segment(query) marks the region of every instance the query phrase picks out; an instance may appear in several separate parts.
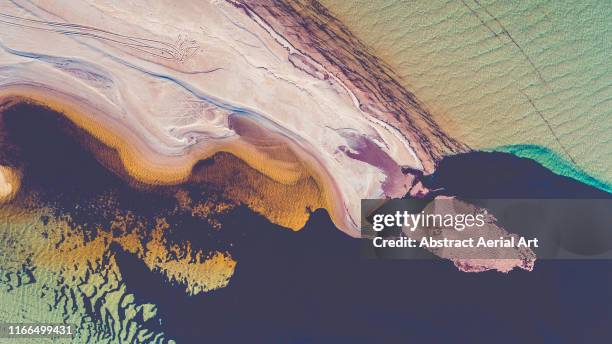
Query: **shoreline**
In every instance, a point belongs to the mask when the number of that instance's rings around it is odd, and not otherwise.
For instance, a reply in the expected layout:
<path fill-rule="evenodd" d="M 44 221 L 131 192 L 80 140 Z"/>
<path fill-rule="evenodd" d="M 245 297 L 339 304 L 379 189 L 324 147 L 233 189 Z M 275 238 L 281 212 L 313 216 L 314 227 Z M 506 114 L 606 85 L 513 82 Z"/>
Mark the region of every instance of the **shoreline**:
<path fill-rule="evenodd" d="M 339 206 L 339 201 L 333 199 L 334 187 L 329 176 L 323 176 L 310 165 L 317 159 L 304 157 L 302 153 L 294 153 L 299 148 L 294 144 L 285 141 L 280 137 L 275 138 L 277 143 L 284 146 L 286 160 L 292 157 L 295 161 L 280 161 L 263 154 L 252 141 L 250 146 L 244 142 L 242 138 L 229 140 L 224 144 L 203 144 L 190 147 L 187 154 L 178 156 L 165 156 L 152 151 L 136 136 L 128 132 L 117 134 L 121 129 L 94 119 L 88 110 L 83 110 L 65 101 L 61 103 L 50 95 L 43 95 L 37 90 L 28 90 L 28 95 L 4 94 L 0 99 L 0 114 L 14 106 L 26 104 L 48 110 L 66 119 L 83 133 L 77 133 L 80 142 L 107 168 L 133 186 L 179 185 L 191 182 L 205 181 L 212 178 L 195 170 L 200 163 L 214 162 L 218 154 L 226 154 L 236 158 L 238 162 L 229 162 L 237 169 L 253 169 L 248 174 L 252 176 L 258 174 L 271 185 L 277 184 L 280 189 L 298 185 L 304 180 L 312 179 L 316 185 L 321 206 L 311 210 L 325 208 L 338 228 L 350 228 L 355 226 L 341 218 L 342 213 L 334 210 Z M 260 207 L 259 212 L 273 222 L 295 230 L 302 229 L 308 218 L 308 204 L 304 204 L 304 214 L 289 214 L 275 215 L 270 209 L 266 212 Z M 257 123 L 248 120 L 241 120 L 244 127 L 257 128 Z M 248 204 L 249 194 L 234 194 L 239 200 Z M 292 174 L 287 164 L 296 164 Z M 352 236 L 358 236 L 359 232 L 346 232 Z M 258 135 L 265 133 L 263 129 L 255 130 Z M 295 195 L 287 194 L 287 201 Z M 218 175 L 220 171 L 212 171 L 213 175 Z M 256 190 L 259 185 L 250 185 Z M 266 143 L 272 142 L 266 137 Z M 217 183 L 224 181 L 217 178 Z"/>

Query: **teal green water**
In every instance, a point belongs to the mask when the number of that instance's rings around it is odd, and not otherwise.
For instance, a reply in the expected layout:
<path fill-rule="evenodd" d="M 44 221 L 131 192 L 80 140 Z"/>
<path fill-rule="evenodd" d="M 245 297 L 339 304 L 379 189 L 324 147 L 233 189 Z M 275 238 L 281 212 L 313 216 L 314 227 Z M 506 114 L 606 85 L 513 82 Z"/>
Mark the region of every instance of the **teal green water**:
<path fill-rule="evenodd" d="M 493 151 L 510 153 L 523 158 L 529 158 L 541 164 L 556 174 L 571 178 L 608 192 L 612 192 L 612 184 L 598 180 L 577 167 L 569 161 L 563 158 L 550 149 L 535 145 L 509 145 L 495 148 L 487 151 Z"/>
<path fill-rule="evenodd" d="M 576 169 L 608 184 L 612 182 L 612 24 L 612 0 L 571 0 L 565 1 L 543 0 L 510 1 L 502 0 L 320 0 L 323 4 L 377 55 L 392 67 L 403 86 L 412 91 L 432 114 L 434 118 L 449 134 L 477 150 L 493 147 L 522 145 L 546 147 L 568 161 L 575 161 Z M 566 167 L 562 169 L 531 149 L 529 155 L 537 156 L 558 171 L 572 171 Z M 583 181 L 589 179 L 576 172 L 570 173 Z"/>

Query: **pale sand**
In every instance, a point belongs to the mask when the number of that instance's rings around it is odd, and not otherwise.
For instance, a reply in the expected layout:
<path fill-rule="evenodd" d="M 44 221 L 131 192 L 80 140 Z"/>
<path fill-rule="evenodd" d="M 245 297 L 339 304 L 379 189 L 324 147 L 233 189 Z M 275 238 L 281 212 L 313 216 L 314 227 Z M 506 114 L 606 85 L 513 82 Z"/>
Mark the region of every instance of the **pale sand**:
<path fill-rule="evenodd" d="M 314 175 L 335 224 L 350 235 L 359 236 L 359 200 L 363 198 L 400 197 L 411 189 L 412 176 L 400 173 L 401 166 L 432 171 L 433 158 L 420 148 L 417 153 L 412 149 L 422 143 L 385 122 L 385 105 L 363 111 L 360 103 L 363 93 L 353 94 L 349 85 L 294 49 L 261 22 L 227 2 L 200 2 L 171 7 L 165 2 L 138 2 L 110 1 L 75 4 L 71 1 L 44 1 L 36 4 L 24 3 L 22 8 L 6 2 L 1 3 L 0 94 L 3 103 L 25 99 L 44 105 L 63 113 L 71 120 L 117 151 L 128 173 L 133 177 L 147 183 L 179 183 L 186 180 L 194 163 L 219 151 L 230 152 L 279 183 L 290 184 L 307 175 Z M 266 141 L 267 136 L 283 141 L 293 157 L 304 163 L 298 165 L 269 153 Z M 248 135 L 251 129 L 239 134 L 231 122 L 240 118 L 258 128 L 259 142 Z M 370 146 L 368 155 L 389 157 L 382 168 L 359 156 L 364 141 Z M 296 57 L 316 70 L 295 67 Z"/>
<path fill-rule="evenodd" d="M 0 204 L 5 203 L 13 199 L 18 191 L 20 187 L 20 178 L 18 172 L 12 168 L 5 166 L 0 166 Z"/>

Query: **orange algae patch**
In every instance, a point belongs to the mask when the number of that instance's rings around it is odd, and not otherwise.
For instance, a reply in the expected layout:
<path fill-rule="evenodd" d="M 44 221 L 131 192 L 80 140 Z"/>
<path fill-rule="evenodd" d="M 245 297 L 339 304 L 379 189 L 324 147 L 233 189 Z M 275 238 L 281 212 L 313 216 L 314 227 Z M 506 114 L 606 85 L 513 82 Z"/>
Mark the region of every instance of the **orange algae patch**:
<path fill-rule="evenodd" d="M 155 169 L 149 170 L 149 165 L 141 165 L 138 142 L 128 145 L 132 141 L 98 123 L 89 115 L 83 115 L 70 105 L 42 98 L 9 97 L 1 101 L 0 112 L 20 103 L 27 102 L 53 110 L 59 116 L 61 128 L 69 135 L 73 135 L 79 143 L 87 147 L 103 165 L 132 184 L 145 186 L 153 184 L 208 183 L 218 186 L 227 198 L 247 205 L 273 222 L 296 230 L 303 227 L 309 216 L 307 209 L 327 207 L 330 203 L 317 175 L 307 162 L 296 154 L 296 150 L 279 138 L 272 135 L 265 137 L 265 131 L 246 121 L 240 122 L 241 139 L 230 142 L 209 158 L 198 164 L 194 154 L 183 157 L 180 164 L 186 173 L 157 166 L 168 173 L 160 177 Z M 28 192 L 20 195 L 1 209 L 0 214 L 9 221 L 7 233 L 21 233 L 27 236 L 27 252 L 35 252 L 35 256 L 22 258 L 32 259 L 33 265 L 53 271 L 61 271 L 76 279 L 89 269 L 115 263 L 112 244 L 143 261 L 149 269 L 163 275 L 170 281 L 183 286 L 188 294 L 197 294 L 225 287 L 233 275 L 237 263 L 228 252 L 195 250 L 189 241 L 174 244 L 168 241 L 169 225 L 161 215 L 151 220 L 144 220 L 134 214 L 119 209 L 112 193 L 95 200 L 97 210 L 112 214 L 113 220 L 92 228 L 85 224 L 76 224 L 69 215 L 56 216 L 52 210 L 42 207 L 36 195 Z M 217 231 L 221 226 L 214 215 L 225 213 L 237 204 L 217 199 L 193 199 L 181 186 L 167 190 L 175 190 L 176 207 L 171 214 L 184 213 L 206 220 Z M 2 170 L 3 176 L 21 176 L 16 162 L 8 161 L 8 165 Z M 209 157 L 202 152 L 201 158 Z M 240 155 L 250 157 L 243 160 Z"/>
<path fill-rule="evenodd" d="M 167 222 L 163 219 L 157 219 L 156 227 L 145 247 L 143 260 L 149 268 L 164 273 L 168 279 L 186 285 L 187 294 L 193 295 L 225 287 L 233 274 L 236 264 L 229 254 L 216 251 L 208 254 L 201 251 L 193 251 L 190 242 L 180 245 L 176 244 L 169 246 L 163 234 L 169 227 Z"/>
<path fill-rule="evenodd" d="M 210 216 L 213 214 L 220 214 L 225 213 L 235 207 L 235 203 L 229 203 L 215 198 L 211 199 L 209 196 L 206 200 L 199 202 L 194 202 L 191 198 L 186 190 L 181 189 L 174 194 L 178 204 L 178 209 L 184 211 L 191 212 L 191 216 L 206 220 L 213 229 L 219 230 L 222 226 L 218 220 Z"/>
<path fill-rule="evenodd" d="M 81 142 L 88 147 L 105 166 L 133 184 L 140 185 L 175 185 L 190 181 L 211 183 L 223 189 L 225 196 L 235 201 L 243 203 L 272 222 L 296 230 L 301 229 L 309 218 L 309 211 L 321 208 L 327 209 L 336 225 L 341 215 L 334 206 L 331 177 L 314 168 L 317 164 L 313 158 L 297 153 L 287 139 L 258 127 L 254 121 L 244 118 L 233 121 L 234 128 L 241 137 L 222 142 L 191 147 L 183 156 L 162 157 L 151 151 L 133 134 L 111 120 L 105 121 L 96 120 L 103 115 L 94 116 L 82 110 L 60 95 L 52 96 L 28 87 L 27 96 L 11 95 L 5 96 L 4 108 L 22 101 L 45 107 L 64 116 L 76 127 L 75 133 Z M 207 159 L 220 166 L 201 168 L 197 162 Z M 207 213 L 205 207 L 193 211 Z"/>
<path fill-rule="evenodd" d="M 227 153 L 218 153 L 212 158 L 214 162 L 209 165 L 198 166 L 194 168 L 193 180 L 197 182 L 207 182 L 220 186 L 227 197 L 234 199 L 245 204 L 256 212 L 262 214 L 272 222 L 294 230 L 299 230 L 304 226 L 309 217 L 309 210 L 325 208 L 327 204 L 317 183 L 313 177 L 305 176 L 292 184 L 284 184 L 278 183 L 251 168 L 243 161 Z"/>

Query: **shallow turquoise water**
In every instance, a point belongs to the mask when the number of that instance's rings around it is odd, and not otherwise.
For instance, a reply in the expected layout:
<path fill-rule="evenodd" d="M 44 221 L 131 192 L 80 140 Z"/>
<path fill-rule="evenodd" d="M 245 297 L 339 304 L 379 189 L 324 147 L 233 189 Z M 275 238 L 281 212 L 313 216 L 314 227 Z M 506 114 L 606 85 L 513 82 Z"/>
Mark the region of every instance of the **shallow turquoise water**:
<path fill-rule="evenodd" d="M 591 176 L 579 168 L 569 161 L 563 158 L 550 149 L 535 145 L 507 145 L 488 150 L 491 151 L 510 153 L 523 158 L 529 158 L 539 163 L 556 174 L 568 177 L 598 188 L 608 192 L 612 192 L 612 184 L 601 181 Z"/>

